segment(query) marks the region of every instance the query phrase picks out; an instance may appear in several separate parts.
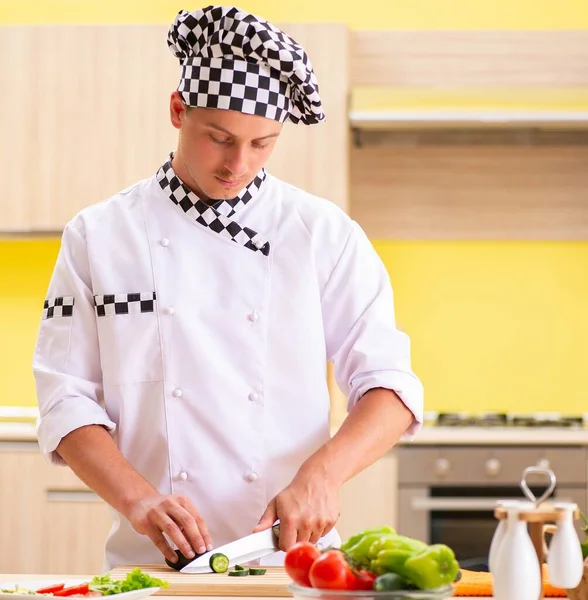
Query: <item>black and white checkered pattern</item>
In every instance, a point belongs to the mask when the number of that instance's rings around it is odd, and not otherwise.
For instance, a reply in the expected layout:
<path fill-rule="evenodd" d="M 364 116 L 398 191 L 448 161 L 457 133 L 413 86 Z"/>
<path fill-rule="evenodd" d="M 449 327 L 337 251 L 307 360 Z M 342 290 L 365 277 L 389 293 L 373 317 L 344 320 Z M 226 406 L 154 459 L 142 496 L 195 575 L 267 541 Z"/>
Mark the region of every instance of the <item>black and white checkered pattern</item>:
<path fill-rule="evenodd" d="M 44 303 L 44 307 L 42 319 L 45 320 L 53 318 L 72 317 L 75 302 L 75 298 L 72 296 L 65 296 L 61 297 L 58 297 L 46 299 Z"/>
<path fill-rule="evenodd" d="M 264 240 L 258 233 L 247 227 L 242 226 L 230 219 L 239 209 L 243 207 L 260 191 L 266 178 L 266 172 L 262 169 L 252 182 L 235 198 L 227 200 L 219 200 L 210 205 L 203 201 L 183 183 L 175 173 L 171 163 L 173 156 L 158 170 L 156 177 L 163 191 L 168 195 L 171 200 L 198 223 L 227 238 L 254 251 L 260 251 L 264 256 L 269 256 L 270 246 L 269 242 Z"/>
<path fill-rule="evenodd" d="M 96 315 L 99 317 L 146 313 L 151 313 L 155 311 L 156 299 L 156 292 L 144 292 L 142 293 L 130 293 L 102 295 L 95 295 L 94 300 Z"/>
<path fill-rule="evenodd" d="M 311 62 L 301 45 L 286 34 L 263 19 L 234 7 L 210 6 L 191 12 L 180 10 L 168 33 L 168 44 L 174 56 L 178 57 L 181 65 L 181 79 L 178 90 L 186 104 L 199 107 L 229 109 L 262 116 L 282 122 L 288 119 L 294 123 L 315 124 L 325 119 L 317 81 Z"/>

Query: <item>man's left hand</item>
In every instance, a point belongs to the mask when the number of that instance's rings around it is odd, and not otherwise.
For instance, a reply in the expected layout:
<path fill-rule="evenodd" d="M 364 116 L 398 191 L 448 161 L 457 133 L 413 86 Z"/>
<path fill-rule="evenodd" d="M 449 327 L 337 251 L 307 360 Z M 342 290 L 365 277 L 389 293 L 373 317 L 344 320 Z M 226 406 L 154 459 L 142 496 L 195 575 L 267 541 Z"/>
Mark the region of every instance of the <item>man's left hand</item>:
<path fill-rule="evenodd" d="M 272 527 L 276 520 L 280 519 L 280 530 L 279 545 L 281 550 L 286 551 L 297 542 L 306 541 L 315 543 L 332 529 L 339 516 L 339 486 L 325 478 L 324 473 L 319 473 L 308 474 L 299 472 L 290 485 L 273 498 L 268 505 L 258 524 L 253 531 L 258 532 Z"/>

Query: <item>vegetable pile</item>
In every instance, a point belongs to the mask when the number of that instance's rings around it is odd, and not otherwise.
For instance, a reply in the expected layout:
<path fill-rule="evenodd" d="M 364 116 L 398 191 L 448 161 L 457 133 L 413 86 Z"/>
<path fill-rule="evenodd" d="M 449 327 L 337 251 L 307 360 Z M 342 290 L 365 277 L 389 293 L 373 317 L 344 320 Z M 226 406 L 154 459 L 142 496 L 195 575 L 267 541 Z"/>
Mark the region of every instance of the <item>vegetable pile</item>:
<path fill-rule="evenodd" d="M 16 594 L 39 595 L 61 597 L 80 597 L 103 596 L 113 595 L 140 589 L 159 587 L 168 588 L 168 582 L 152 577 L 138 568 L 134 568 L 123 580 L 113 580 L 109 574 L 96 576 L 89 582 L 68 587 L 65 587 L 65 583 L 60 583 L 34 590 L 26 589 L 19 586 L 13 589 L 2 589 L 1 592 L 7 594 L 11 593 Z"/>
<path fill-rule="evenodd" d="M 429 545 L 421 541 L 397 534 L 392 528 L 386 526 L 375 529 L 370 529 L 351 537 L 338 549 L 328 549 L 321 551 L 312 543 L 300 542 L 289 549 L 285 558 L 285 570 L 297 585 L 322 589 L 389 591 L 415 589 L 428 590 L 449 585 L 458 578 L 459 564 L 451 548 L 443 544 Z"/>

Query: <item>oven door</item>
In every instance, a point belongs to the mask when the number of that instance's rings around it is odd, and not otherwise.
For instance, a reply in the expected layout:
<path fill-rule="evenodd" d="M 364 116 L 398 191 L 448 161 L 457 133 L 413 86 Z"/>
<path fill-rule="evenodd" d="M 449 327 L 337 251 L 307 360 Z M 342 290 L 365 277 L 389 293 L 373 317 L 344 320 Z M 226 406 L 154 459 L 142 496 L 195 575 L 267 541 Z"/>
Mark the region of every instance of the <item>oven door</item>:
<path fill-rule="evenodd" d="M 398 531 L 402 534 L 424 541 L 429 544 L 438 543 L 446 544 L 453 549 L 462 568 L 481 571 L 488 571 L 488 552 L 497 524 L 494 513 L 497 500 L 510 498 L 522 499 L 520 486 L 506 487 L 449 487 L 426 487 L 404 488 L 399 491 Z M 553 497 L 562 500 L 576 502 L 579 507 L 586 507 L 586 488 L 556 488 Z M 545 488 L 531 489 L 538 497 Z M 577 530 L 581 534 L 581 522 L 576 522 Z"/>

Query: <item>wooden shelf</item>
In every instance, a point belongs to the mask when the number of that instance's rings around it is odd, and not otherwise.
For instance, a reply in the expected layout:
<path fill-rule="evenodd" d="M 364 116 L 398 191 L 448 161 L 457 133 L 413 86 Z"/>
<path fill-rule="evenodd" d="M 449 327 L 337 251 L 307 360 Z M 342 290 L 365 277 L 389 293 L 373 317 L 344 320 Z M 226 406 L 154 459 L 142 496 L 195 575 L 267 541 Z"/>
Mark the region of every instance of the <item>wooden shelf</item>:
<path fill-rule="evenodd" d="M 537 128 L 544 129 L 588 129 L 588 88 L 499 90 L 476 89 L 472 90 L 436 90 L 381 87 L 363 87 L 352 90 L 349 114 L 351 128 L 363 130 L 451 129 Z"/>

